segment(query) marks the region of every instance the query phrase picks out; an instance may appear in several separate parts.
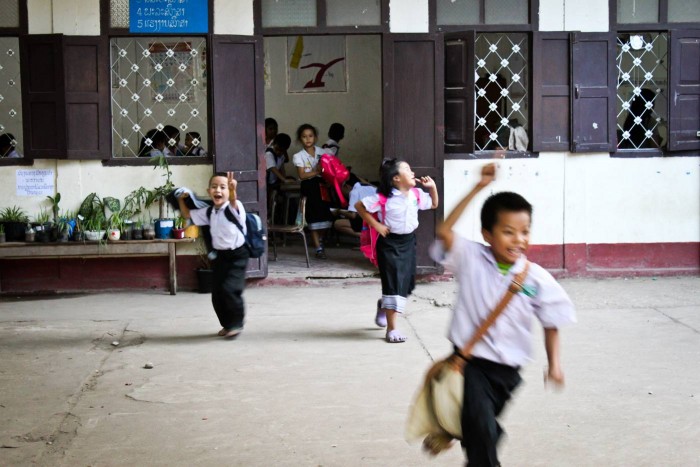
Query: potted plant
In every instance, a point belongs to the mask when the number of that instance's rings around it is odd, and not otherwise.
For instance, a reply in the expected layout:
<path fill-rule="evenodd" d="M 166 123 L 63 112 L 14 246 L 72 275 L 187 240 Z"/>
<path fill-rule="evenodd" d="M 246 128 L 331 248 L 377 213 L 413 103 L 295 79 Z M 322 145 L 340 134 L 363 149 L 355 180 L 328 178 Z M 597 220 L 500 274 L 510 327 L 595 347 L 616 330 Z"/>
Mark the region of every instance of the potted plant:
<path fill-rule="evenodd" d="M 42 208 L 41 207 L 39 214 L 35 217 L 35 221 L 33 225 L 35 233 L 35 238 L 37 242 L 47 243 L 47 242 L 51 241 L 53 226 L 49 212 Z"/>
<path fill-rule="evenodd" d="M 58 242 L 66 242 L 69 240 L 71 231 L 70 219 L 66 216 L 62 216 L 57 219 L 55 230 L 56 240 Z"/>
<path fill-rule="evenodd" d="M 0 223 L 0 243 L 5 243 L 6 241 L 6 237 L 4 228 L 4 224 Z"/>
<path fill-rule="evenodd" d="M 172 175 L 167 158 L 163 154 L 152 157 L 150 161 L 154 166 L 154 170 L 161 169 L 163 172 L 162 176 L 165 178 L 165 183 L 149 191 L 145 206 L 148 207 L 157 202 L 159 207 L 159 218 L 154 221 L 156 237 L 160 239 L 165 239 L 170 237 L 170 233 L 174 225 L 173 219 L 167 217 L 168 206 L 166 202 L 166 196 L 173 191 L 174 185 L 171 180 Z"/>
<path fill-rule="evenodd" d="M 103 239 L 106 232 L 106 227 L 107 221 L 102 213 L 96 210 L 91 217 L 85 219 L 84 223 L 85 229 L 85 236 L 88 241 L 100 241 Z"/>
<path fill-rule="evenodd" d="M 20 208 L 16 206 L 8 207 L 0 211 L 0 223 L 3 224 L 7 242 L 18 241 L 24 241 L 25 226 L 29 221 L 27 214 Z"/>
<path fill-rule="evenodd" d="M 75 218 L 75 226 L 71 237 L 73 241 L 85 241 L 85 232 L 83 223 L 84 219 L 83 215 L 78 214 Z"/>
<path fill-rule="evenodd" d="M 156 236 L 154 225 L 153 221 L 149 221 L 144 223 L 143 228 L 143 238 L 146 240 L 153 240 Z"/>
<path fill-rule="evenodd" d="M 143 238 L 143 221 L 139 220 L 137 220 L 132 226 L 132 239 L 135 240 L 142 240 Z"/>
<path fill-rule="evenodd" d="M 174 239 L 181 239 L 185 238 L 185 228 L 186 220 L 183 216 L 178 216 L 175 220 L 173 229 L 172 231 L 172 235 Z"/>
<path fill-rule="evenodd" d="M 119 212 L 113 212 L 109 220 L 109 225 L 107 231 L 107 238 L 112 241 L 120 240 L 121 236 L 121 232 L 123 228 L 124 224 L 124 220 L 120 216 Z"/>

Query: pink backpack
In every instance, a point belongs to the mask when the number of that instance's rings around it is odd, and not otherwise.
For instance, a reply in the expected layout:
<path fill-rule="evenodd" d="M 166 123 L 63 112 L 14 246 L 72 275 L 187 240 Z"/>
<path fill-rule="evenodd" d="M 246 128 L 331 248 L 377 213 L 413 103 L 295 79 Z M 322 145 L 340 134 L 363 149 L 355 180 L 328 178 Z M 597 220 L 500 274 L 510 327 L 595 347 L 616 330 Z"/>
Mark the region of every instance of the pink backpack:
<path fill-rule="evenodd" d="M 376 251 L 376 246 L 379 235 L 378 231 L 363 221 L 363 225 L 360 237 L 360 250 L 364 256 L 368 258 L 373 265 L 378 266 Z M 379 200 L 377 202 L 373 207 L 379 204 L 381 208 L 381 221 L 377 213 L 371 213 L 381 223 L 386 216 L 386 209 L 387 197 L 381 193 L 378 193 Z M 420 190 L 414 187 L 412 190 L 419 204 L 420 204 Z"/>
<path fill-rule="evenodd" d="M 336 156 L 329 154 L 323 154 L 320 158 L 321 171 L 323 179 L 332 186 L 334 186 L 342 207 L 343 208 L 347 208 L 348 202 L 344 196 L 341 189 L 342 184 L 349 178 L 350 172 Z"/>

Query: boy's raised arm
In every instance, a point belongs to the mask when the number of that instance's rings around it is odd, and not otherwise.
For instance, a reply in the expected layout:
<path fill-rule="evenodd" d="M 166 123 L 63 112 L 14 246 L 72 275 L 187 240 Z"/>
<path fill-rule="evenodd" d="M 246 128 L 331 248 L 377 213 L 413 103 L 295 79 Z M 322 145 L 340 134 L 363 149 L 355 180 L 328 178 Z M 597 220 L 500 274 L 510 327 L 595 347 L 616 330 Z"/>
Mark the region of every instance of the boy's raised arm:
<path fill-rule="evenodd" d="M 453 226 L 461 216 L 468 205 L 477 193 L 483 188 L 489 184 L 495 179 L 496 171 L 496 167 L 495 163 L 489 163 L 482 168 L 481 175 L 481 179 L 477 184 L 458 204 L 450 213 L 444 221 L 437 227 L 436 231 L 437 237 L 442 241 L 446 251 L 451 250 L 454 238 Z"/>
<path fill-rule="evenodd" d="M 183 218 L 188 219 L 190 219 L 190 211 L 189 209 L 186 205 L 184 201 L 185 198 L 189 197 L 188 193 L 184 192 L 177 198 L 180 212 Z"/>
<path fill-rule="evenodd" d="M 234 172 L 227 172 L 227 176 L 229 192 L 229 202 L 232 209 L 238 212 L 237 202 L 237 195 L 236 191 L 237 185 L 237 181 L 234 177 Z"/>

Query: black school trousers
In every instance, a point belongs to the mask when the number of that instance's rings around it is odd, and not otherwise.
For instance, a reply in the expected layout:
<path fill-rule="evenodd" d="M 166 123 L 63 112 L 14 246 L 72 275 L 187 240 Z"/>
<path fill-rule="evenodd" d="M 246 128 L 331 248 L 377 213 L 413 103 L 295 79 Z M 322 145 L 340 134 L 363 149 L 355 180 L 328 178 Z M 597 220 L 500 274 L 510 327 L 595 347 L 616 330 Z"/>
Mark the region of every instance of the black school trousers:
<path fill-rule="evenodd" d="M 245 274 L 249 253 L 245 245 L 233 250 L 217 250 L 217 256 L 213 263 L 212 304 L 222 327 L 228 329 L 243 327 L 245 315 L 245 308 L 242 294 L 245 287 Z"/>
<path fill-rule="evenodd" d="M 465 383 L 464 392 L 464 401 L 462 411 L 462 424 L 463 438 L 462 445 L 466 452 L 468 467 L 490 467 L 500 465 L 497 456 L 497 444 L 504 431 L 496 420 L 510 398 L 513 390 L 518 386 L 521 381 L 518 369 L 483 359 L 472 357 L 464 368 Z"/>

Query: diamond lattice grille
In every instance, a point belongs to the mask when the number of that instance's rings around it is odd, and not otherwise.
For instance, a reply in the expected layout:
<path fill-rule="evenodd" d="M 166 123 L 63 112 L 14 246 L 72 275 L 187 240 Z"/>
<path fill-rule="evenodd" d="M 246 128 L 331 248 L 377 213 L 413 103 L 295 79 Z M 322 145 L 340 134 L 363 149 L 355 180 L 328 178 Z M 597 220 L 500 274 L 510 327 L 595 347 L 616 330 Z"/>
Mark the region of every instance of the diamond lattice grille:
<path fill-rule="evenodd" d="M 477 35 L 475 45 L 475 150 L 482 151 L 508 147 L 511 128 L 518 125 L 527 128 L 528 102 L 527 82 L 528 72 L 528 43 L 526 34 L 487 33 Z"/>
<path fill-rule="evenodd" d="M 617 90 L 618 110 L 617 117 L 618 149 L 629 149 L 658 148 L 662 146 L 665 138 L 666 120 L 668 71 L 667 66 L 667 34 L 651 33 L 637 34 L 633 33 L 617 36 L 617 65 L 618 71 Z"/>
<path fill-rule="evenodd" d="M 9 134 L 14 148 L 19 154 L 24 154 L 20 143 L 22 135 L 22 110 L 20 68 L 19 39 L 15 37 L 0 37 L 0 134 Z M 0 157 L 5 157 L 10 153 L 11 149 L 6 149 Z"/>
<path fill-rule="evenodd" d="M 186 132 L 195 132 L 200 135 L 197 142 L 206 150 L 207 145 L 207 119 L 206 44 L 204 37 L 135 38 L 112 39 L 111 46 L 113 140 L 113 153 L 115 157 L 149 156 L 151 149 L 163 151 L 159 146 L 160 137 L 171 125 L 181 133 L 177 137 L 167 133 L 166 146 L 174 146 L 179 142 L 180 148 L 172 151 L 178 155 L 185 155 L 184 144 Z"/>

